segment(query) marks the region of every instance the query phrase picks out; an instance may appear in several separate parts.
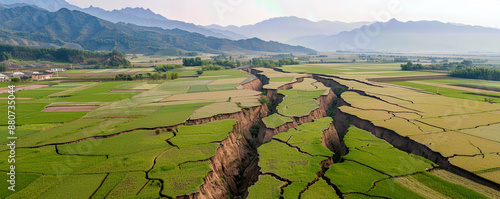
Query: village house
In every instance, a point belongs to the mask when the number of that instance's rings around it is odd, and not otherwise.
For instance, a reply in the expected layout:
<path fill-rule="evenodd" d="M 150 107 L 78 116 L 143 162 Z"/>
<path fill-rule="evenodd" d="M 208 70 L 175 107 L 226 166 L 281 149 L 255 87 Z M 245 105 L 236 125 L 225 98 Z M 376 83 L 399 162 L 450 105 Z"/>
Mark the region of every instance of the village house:
<path fill-rule="evenodd" d="M 34 72 L 25 72 L 32 78 L 30 79 L 40 81 L 42 80 L 51 79 L 53 77 L 53 73 L 51 72 L 36 71 Z"/>
<path fill-rule="evenodd" d="M 9 82 L 10 80 L 10 79 L 7 75 L 1 74 L 0 75 L 0 82 Z"/>

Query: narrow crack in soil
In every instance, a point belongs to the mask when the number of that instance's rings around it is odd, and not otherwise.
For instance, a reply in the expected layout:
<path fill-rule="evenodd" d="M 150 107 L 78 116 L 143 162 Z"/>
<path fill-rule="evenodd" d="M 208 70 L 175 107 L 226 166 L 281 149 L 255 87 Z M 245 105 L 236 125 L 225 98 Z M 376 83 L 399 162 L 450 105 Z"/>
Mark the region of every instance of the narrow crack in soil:
<path fill-rule="evenodd" d="M 475 145 L 469 140 L 469 142 L 471 145 L 479 150 L 480 154 L 483 154 L 482 156 L 484 157 L 482 158 L 485 158 L 484 154 L 482 150 L 481 148 Z"/>
<path fill-rule="evenodd" d="M 369 168 L 381 174 L 386 175 L 390 177 L 395 177 L 391 175 L 381 171 L 370 166 L 355 160 L 347 159 L 345 159 L 345 161 L 349 161 L 354 162 L 361 165 Z"/>
<path fill-rule="evenodd" d="M 106 180 L 107 178 L 110 174 L 111 173 L 107 173 L 103 180 L 101 182 L 97 189 L 93 192 L 89 198 L 92 198 L 98 191 L 102 186 Z"/>
<path fill-rule="evenodd" d="M 153 158 L 153 163 L 150 169 L 145 172 L 146 176 L 146 179 L 151 180 L 157 180 L 159 181 L 161 185 L 159 193 L 160 197 L 165 197 L 169 199 L 173 199 L 173 197 L 165 195 L 161 192 L 164 190 L 164 183 L 163 179 L 159 178 L 153 178 L 149 177 L 149 172 L 155 167 L 158 156 L 159 157 L 172 148 L 170 148 L 165 150 Z"/>
<path fill-rule="evenodd" d="M 109 159 L 109 155 L 93 155 L 77 154 L 64 154 L 60 153 L 58 149 L 58 145 L 54 145 L 55 147 L 55 151 L 58 155 L 69 156 L 76 156 L 91 157 L 98 157 L 103 156 L 107 158 L 105 159 Z"/>
<path fill-rule="evenodd" d="M 188 161 L 184 162 L 177 165 L 179 168 L 180 170 L 181 168 L 181 166 L 185 164 L 191 163 L 195 163 L 200 162 L 210 161 L 214 156 L 212 156 L 210 157 L 202 160 Z"/>
<path fill-rule="evenodd" d="M 148 179 L 148 180 L 141 188 L 136 194 L 137 197 L 140 193 L 147 185 L 151 180 Z"/>
<path fill-rule="evenodd" d="M 482 153 L 470 155 L 456 154 L 455 154 L 451 156 L 445 157 L 449 159 L 457 157 L 470 157 L 483 156 L 484 159 L 485 157 L 485 155 L 489 155 L 493 154 L 500 155 L 499 153 L 500 153 L 500 152 L 491 152 L 489 153 Z"/>
<path fill-rule="evenodd" d="M 353 90 L 349 90 L 357 93 L 362 96 L 369 97 L 383 102 L 389 104 L 402 108 L 414 111 L 418 113 L 419 113 L 423 112 L 415 109 L 414 109 L 403 106 L 395 103 L 389 102 L 380 98 L 379 97 L 367 94 L 365 91 L 359 90 L 355 90 L 355 89 Z"/>
<path fill-rule="evenodd" d="M 409 102 L 413 104 L 415 103 L 411 100 L 401 98 L 394 96 L 383 94 L 371 92 L 366 92 L 368 93 L 372 93 L 372 94 L 384 96 L 394 98 L 400 100 Z"/>
<path fill-rule="evenodd" d="M 373 198 L 377 198 L 388 199 L 392 199 L 387 197 L 382 196 L 378 196 L 366 194 L 367 193 L 357 192 L 350 192 L 348 193 L 344 193 L 345 195 L 354 194 L 358 194 Z"/>
<path fill-rule="evenodd" d="M 284 191 L 284 187 L 285 188 L 294 182 L 290 180 L 282 177 L 274 173 L 269 173 L 265 172 L 267 173 L 262 173 L 259 175 L 267 175 L 271 176 L 276 179 L 282 182 L 285 182 L 285 184 L 281 186 L 280 187 L 280 195 L 283 195 Z"/>
<path fill-rule="evenodd" d="M 290 144 L 289 143 L 284 141 L 277 138 L 273 138 L 271 139 L 287 145 L 288 147 L 295 148 L 298 152 L 308 155 L 312 157 L 318 156 L 319 157 L 325 157 L 327 156 L 319 155 L 314 155 L 304 151 L 299 147 L 298 146 L 294 146 Z"/>

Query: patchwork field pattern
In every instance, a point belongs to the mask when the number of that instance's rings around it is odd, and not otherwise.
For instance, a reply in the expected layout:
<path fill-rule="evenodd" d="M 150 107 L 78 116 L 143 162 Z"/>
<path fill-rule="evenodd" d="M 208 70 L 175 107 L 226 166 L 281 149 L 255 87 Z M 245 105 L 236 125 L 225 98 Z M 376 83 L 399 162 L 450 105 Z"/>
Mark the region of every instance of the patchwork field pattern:
<path fill-rule="evenodd" d="M 362 195 L 373 197 L 402 198 L 427 198 L 431 192 L 436 196 L 458 198 L 487 198 L 487 197 L 466 187 L 452 183 L 430 173 L 426 171 L 435 167 L 434 164 L 424 158 L 403 152 L 395 148 L 386 142 L 377 138 L 370 133 L 359 129 L 355 127 L 351 127 L 344 138 L 345 144 L 349 148 L 349 152 L 346 156 L 342 157 L 343 161 L 339 163 L 332 165 L 325 175 L 339 188 L 346 198 L 356 198 Z"/>
<path fill-rule="evenodd" d="M 347 102 L 346 106 L 340 107 L 341 111 L 372 122 L 376 126 L 387 128 L 403 136 L 408 136 L 449 158 L 452 164 L 472 172 L 485 172 L 481 174 L 494 182 L 500 182 L 496 175 L 487 175 L 490 171 L 494 173 L 500 164 L 499 160 L 500 144 L 495 128 L 500 122 L 500 105 L 496 103 L 489 103 L 482 101 L 473 101 L 466 99 L 452 98 L 414 89 L 386 84 L 355 80 L 331 78 L 350 89 L 342 94 L 342 98 Z"/>
<path fill-rule="evenodd" d="M 18 141 L 16 170 L 19 174 L 15 193 L 0 192 L 0 198 L 63 198 L 71 195 L 77 198 L 124 198 L 131 197 L 154 198 L 163 195 L 174 197 L 196 192 L 210 170 L 208 158 L 214 156 L 220 142 L 226 138 L 236 124 L 236 120 L 224 120 L 196 126 L 172 127 L 184 123 L 189 119 L 208 117 L 219 114 L 238 112 L 247 107 L 259 106 L 260 92 L 248 90 L 235 90 L 239 83 L 247 79 L 247 75 L 237 72 L 220 71 L 224 78 L 213 77 L 181 79 L 170 81 L 132 82 L 120 81 L 93 83 L 62 83 L 58 85 L 38 87 L 30 90 L 18 91 L 16 97 L 23 99 L 17 102 L 17 131 Z M 112 69 L 98 70 L 81 70 L 87 73 L 104 73 L 120 71 Z M 187 94 L 189 90 L 204 87 L 209 92 Z M 1 145 L 0 156 L 9 154 L 7 145 Z M 7 130 L 7 119 L 2 117 L 0 129 Z M 0 170 L 8 170 L 7 162 L 0 162 Z M 142 72 L 137 69 L 119 69 L 123 72 Z M 173 96 L 172 101 L 161 101 Z M 0 109 L 7 110 L 6 103 Z M 4 143 L 8 141 L 4 137 L 0 142 Z M 86 187 L 79 187 L 84 182 Z M 2 181 L 0 185 L 8 186 Z M 215 92 L 210 90 L 224 90 Z M 7 97 L 7 93 L 0 96 Z"/>

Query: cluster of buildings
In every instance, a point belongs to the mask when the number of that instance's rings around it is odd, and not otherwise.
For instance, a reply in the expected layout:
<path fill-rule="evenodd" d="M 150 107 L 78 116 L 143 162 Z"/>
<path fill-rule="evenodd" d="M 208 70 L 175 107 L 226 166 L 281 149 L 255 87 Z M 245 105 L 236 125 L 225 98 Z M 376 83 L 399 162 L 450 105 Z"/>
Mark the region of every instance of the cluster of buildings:
<path fill-rule="evenodd" d="M 16 77 L 22 80 L 29 79 L 37 81 L 50 79 L 54 77 L 55 73 L 65 71 L 65 69 L 54 68 L 50 70 L 40 71 L 19 72 L 10 72 L 0 73 L 0 82 L 10 82 L 12 78 L 16 78 Z"/>

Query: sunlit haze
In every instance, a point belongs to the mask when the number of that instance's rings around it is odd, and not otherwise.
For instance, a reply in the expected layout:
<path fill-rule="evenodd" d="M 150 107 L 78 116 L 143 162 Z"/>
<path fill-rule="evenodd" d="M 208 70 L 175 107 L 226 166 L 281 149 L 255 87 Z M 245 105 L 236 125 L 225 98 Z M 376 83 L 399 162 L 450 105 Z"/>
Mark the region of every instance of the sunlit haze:
<path fill-rule="evenodd" d="M 127 7 L 140 7 L 147 8 L 170 19 L 185 21 L 201 25 L 217 24 L 222 25 L 242 25 L 253 24 L 269 18 L 285 16 L 295 16 L 315 21 L 325 20 L 350 22 L 361 21 L 377 21 L 384 20 L 388 17 L 403 21 L 416 20 L 434 20 L 472 25 L 477 25 L 500 28 L 500 0 L 479 0 L 475 1 L 459 0 L 422 0 L 418 1 L 410 0 L 351 0 L 347 1 L 333 0 L 312 0 L 308 1 L 290 0 L 190 0 L 182 1 L 168 0 L 66 0 L 70 3 L 83 8 L 94 6 L 108 10 L 119 9 Z"/>

